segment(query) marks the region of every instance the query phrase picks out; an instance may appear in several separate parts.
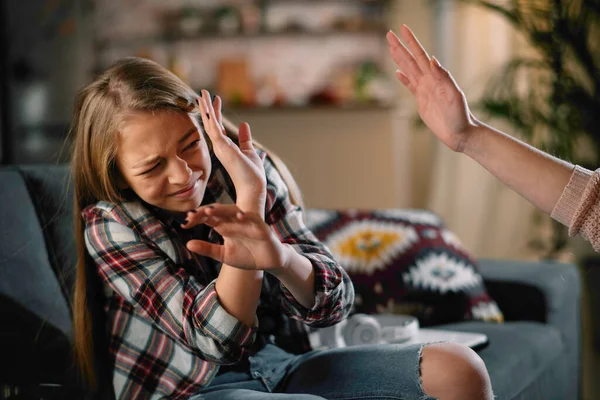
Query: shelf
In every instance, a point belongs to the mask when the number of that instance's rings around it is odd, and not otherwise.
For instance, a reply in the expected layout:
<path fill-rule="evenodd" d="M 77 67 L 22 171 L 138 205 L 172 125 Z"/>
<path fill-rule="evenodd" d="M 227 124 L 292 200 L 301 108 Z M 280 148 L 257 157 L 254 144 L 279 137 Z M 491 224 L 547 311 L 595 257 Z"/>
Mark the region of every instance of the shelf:
<path fill-rule="evenodd" d="M 365 104 L 357 103 L 356 104 L 338 105 L 326 105 L 328 104 L 318 105 L 319 104 L 300 106 L 288 105 L 268 107 L 224 107 L 224 114 L 239 113 L 256 113 L 279 112 L 301 112 L 324 111 L 344 112 L 345 111 L 379 111 L 394 110 L 396 106 L 395 104 L 363 103 Z"/>
<path fill-rule="evenodd" d="M 291 4 L 298 5 L 315 3 L 319 4 L 334 3 L 355 3 L 383 5 L 390 3 L 395 0 L 261 0 L 265 3 L 270 5 L 275 4 Z M 254 3 L 261 2 L 258 0 Z"/>
<path fill-rule="evenodd" d="M 326 31 L 294 31 L 272 32 L 263 32 L 251 34 L 240 33 L 232 34 L 225 34 L 217 32 L 210 32 L 204 33 L 200 36 L 176 36 L 168 37 L 164 36 L 121 40 L 97 40 L 96 45 L 98 49 L 113 47 L 137 47 L 161 44 L 168 44 L 194 42 L 209 40 L 235 40 L 244 39 L 255 40 L 266 39 L 289 38 L 315 38 L 320 39 L 328 37 L 347 36 L 381 35 L 382 40 L 389 29 L 381 26 L 357 31 L 332 30 Z"/>

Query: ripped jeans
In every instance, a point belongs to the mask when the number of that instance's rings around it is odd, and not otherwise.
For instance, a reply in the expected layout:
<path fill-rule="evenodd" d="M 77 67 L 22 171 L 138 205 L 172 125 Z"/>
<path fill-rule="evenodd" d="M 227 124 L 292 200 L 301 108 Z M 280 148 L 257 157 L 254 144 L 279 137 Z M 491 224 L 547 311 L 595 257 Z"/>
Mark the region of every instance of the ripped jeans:
<path fill-rule="evenodd" d="M 421 386 L 420 371 L 420 358 L 423 345 L 413 345 L 405 347 L 388 344 L 349 347 L 331 350 L 313 351 L 300 355 L 292 355 L 271 344 L 269 344 L 248 359 L 249 363 L 246 367 L 221 373 L 214 378 L 209 385 L 189 400 L 302 400 L 333 399 L 354 400 L 363 399 L 376 400 L 380 399 L 429 400 L 433 399 L 425 394 Z"/>

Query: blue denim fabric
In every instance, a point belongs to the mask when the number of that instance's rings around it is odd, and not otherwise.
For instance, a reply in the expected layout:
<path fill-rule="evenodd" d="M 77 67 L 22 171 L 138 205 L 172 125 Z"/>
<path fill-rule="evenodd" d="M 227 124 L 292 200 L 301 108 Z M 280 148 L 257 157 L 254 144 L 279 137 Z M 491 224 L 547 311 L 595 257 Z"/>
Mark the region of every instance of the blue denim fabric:
<path fill-rule="evenodd" d="M 321 351 L 314 351 L 301 355 L 292 355 L 271 344 L 267 344 L 263 349 L 249 358 L 249 370 L 229 371 L 216 376 L 210 384 L 196 395 L 192 396 L 189 400 L 268 400 L 290 399 L 299 400 L 334 399 L 353 400 L 364 399 L 433 400 L 422 391 L 419 368 L 422 345 L 403 347 L 389 344 L 351 347 Z"/>

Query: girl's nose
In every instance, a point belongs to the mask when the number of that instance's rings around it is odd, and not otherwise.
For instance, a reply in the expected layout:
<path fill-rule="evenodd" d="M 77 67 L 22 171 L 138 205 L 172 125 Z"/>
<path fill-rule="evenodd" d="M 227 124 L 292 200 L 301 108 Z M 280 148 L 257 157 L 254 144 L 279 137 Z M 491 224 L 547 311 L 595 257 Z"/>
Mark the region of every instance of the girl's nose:
<path fill-rule="evenodd" d="M 172 164 L 171 170 L 169 174 L 169 183 L 176 185 L 184 185 L 188 183 L 192 175 L 193 171 L 188 165 L 186 161 L 179 158 L 178 157 L 177 161 Z"/>

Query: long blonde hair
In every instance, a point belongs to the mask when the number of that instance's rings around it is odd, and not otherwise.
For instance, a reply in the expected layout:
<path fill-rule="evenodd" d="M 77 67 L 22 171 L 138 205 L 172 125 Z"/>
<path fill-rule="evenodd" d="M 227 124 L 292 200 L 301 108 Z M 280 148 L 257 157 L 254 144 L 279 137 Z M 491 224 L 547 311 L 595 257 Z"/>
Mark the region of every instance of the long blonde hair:
<path fill-rule="evenodd" d="M 139 111 L 171 110 L 193 113 L 198 95 L 174 74 L 150 60 L 132 57 L 120 60 L 102 74 L 93 82 L 81 90 L 76 97 L 70 135 L 72 142 L 72 172 L 74 188 L 74 224 L 78 254 L 73 306 L 74 344 L 75 357 L 85 379 L 92 386 L 96 385 L 93 363 L 91 318 L 88 312 L 86 293 L 86 263 L 89 259 L 84 242 L 84 226 L 81 213 L 84 208 L 101 200 L 116 203 L 126 200 L 118 187 L 119 172 L 116 163 L 116 137 L 128 113 Z M 254 141 L 255 146 L 267 152 L 288 186 L 293 204 L 303 207 L 302 198 L 298 187 L 288 170 L 279 158 Z M 237 140 L 237 127 L 225 118 L 224 123 L 228 136 Z"/>

